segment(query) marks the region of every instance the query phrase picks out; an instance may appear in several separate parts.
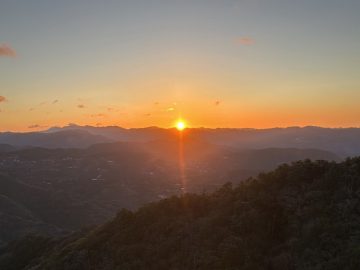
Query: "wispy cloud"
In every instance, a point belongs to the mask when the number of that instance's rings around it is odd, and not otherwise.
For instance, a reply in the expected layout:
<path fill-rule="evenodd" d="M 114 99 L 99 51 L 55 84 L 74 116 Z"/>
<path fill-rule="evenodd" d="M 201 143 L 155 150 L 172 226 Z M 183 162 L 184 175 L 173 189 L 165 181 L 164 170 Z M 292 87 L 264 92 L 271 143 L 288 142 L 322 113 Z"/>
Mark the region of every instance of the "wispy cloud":
<path fill-rule="evenodd" d="M 59 102 L 59 100 L 55 99 L 57 100 L 53 100 L 52 103 L 53 104 L 55 104 Z"/>
<path fill-rule="evenodd" d="M 0 103 L 7 101 L 7 100 L 4 96 L 0 96 Z"/>
<path fill-rule="evenodd" d="M 16 57 L 16 51 L 12 48 L 6 44 L 0 44 L 0 56 L 9 57 Z"/>
<path fill-rule="evenodd" d="M 108 107 L 106 108 L 108 112 L 115 112 L 119 111 L 119 110 L 113 107 Z"/>
<path fill-rule="evenodd" d="M 237 39 L 236 42 L 239 45 L 251 45 L 255 44 L 255 40 L 253 38 L 249 37 L 241 37 Z"/>
<path fill-rule="evenodd" d="M 219 106 L 221 103 L 222 102 L 218 100 L 217 99 L 214 103 L 215 106 Z"/>
<path fill-rule="evenodd" d="M 107 117 L 106 116 L 106 115 L 102 113 L 97 113 L 99 114 L 91 114 L 90 117 L 95 118 Z"/>
<path fill-rule="evenodd" d="M 76 106 L 80 109 L 86 108 L 85 107 L 85 105 L 84 104 L 80 104 Z"/>
<path fill-rule="evenodd" d="M 41 128 L 45 128 L 48 126 L 42 126 L 38 124 L 34 124 L 27 127 L 30 129 L 36 129 Z"/>

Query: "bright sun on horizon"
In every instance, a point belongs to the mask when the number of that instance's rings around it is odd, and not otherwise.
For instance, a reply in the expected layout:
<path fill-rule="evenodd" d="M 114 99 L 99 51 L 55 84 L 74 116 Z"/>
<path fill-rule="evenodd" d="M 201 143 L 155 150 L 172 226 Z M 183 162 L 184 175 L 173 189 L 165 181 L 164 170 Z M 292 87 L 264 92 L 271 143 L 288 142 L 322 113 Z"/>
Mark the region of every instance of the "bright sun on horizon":
<path fill-rule="evenodd" d="M 176 126 L 177 130 L 181 131 L 185 129 L 186 128 L 186 124 L 183 120 L 179 120 L 176 122 Z"/>

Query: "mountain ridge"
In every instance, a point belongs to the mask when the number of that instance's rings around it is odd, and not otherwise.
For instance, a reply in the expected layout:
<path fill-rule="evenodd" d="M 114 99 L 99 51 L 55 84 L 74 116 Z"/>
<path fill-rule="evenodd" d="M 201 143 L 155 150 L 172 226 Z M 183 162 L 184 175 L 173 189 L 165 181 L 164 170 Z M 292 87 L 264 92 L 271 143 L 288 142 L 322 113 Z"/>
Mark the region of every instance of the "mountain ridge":
<path fill-rule="evenodd" d="M 182 132 L 187 137 L 214 144 L 235 147 L 241 149 L 260 149 L 269 147 L 280 148 L 312 148 L 326 150 L 337 154 L 342 157 L 355 156 L 360 154 L 360 128 L 328 128 L 310 126 L 306 127 L 296 127 L 264 129 L 230 129 L 222 128 L 218 129 L 200 128 L 188 128 Z M 175 128 L 165 129 L 156 127 L 127 129 L 115 126 L 105 127 L 81 126 L 71 125 L 60 128 L 51 128 L 46 131 L 39 132 L 19 133 L 10 133 L 8 132 L 0 133 L 0 143 L 12 145 L 16 147 L 33 146 L 38 146 L 52 148 L 85 148 L 94 144 L 119 141 L 128 142 L 147 142 L 157 140 L 166 140 L 172 137 L 177 137 L 179 133 Z"/>

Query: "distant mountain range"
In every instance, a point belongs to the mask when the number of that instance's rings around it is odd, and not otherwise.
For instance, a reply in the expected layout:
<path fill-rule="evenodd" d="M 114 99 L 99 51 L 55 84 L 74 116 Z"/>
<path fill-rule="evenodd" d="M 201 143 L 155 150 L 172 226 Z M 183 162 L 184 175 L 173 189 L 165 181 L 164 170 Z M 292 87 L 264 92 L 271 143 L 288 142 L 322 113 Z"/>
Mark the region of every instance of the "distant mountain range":
<path fill-rule="evenodd" d="M 56 132 L 49 133 L 45 132 L 14 133 L 10 132 L 0 133 L 0 143 L 5 144 L 11 145 L 17 147 L 34 147 L 57 148 L 85 148 L 93 144 L 105 142 L 109 142 L 110 140 L 104 136 L 98 135 L 93 134 L 85 130 L 75 129 L 73 130 L 60 130 Z"/>
<path fill-rule="evenodd" d="M 7 144 L 0 144 L 0 152 L 9 152 L 17 150 L 17 148 L 11 145 Z"/>
<path fill-rule="evenodd" d="M 240 149 L 284 148 L 315 149 L 320 149 L 333 152 L 342 157 L 353 156 L 360 155 L 360 128 L 325 128 L 308 126 L 310 127 L 296 127 L 264 129 L 230 129 L 222 128 L 216 129 L 200 128 L 188 129 L 184 131 L 184 136 L 200 141 L 218 145 L 222 145 L 234 147 Z M 19 133 L 9 132 L 0 133 L 0 144 L 6 144 L 16 147 L 28 147 L 33 146 L 51 148 L 86 148 L 94 144 L 114 142 L 120 141 L 125 142 L 146 142 L 163 140 L 176 139 L 177 135 L 177 131 L 173 129 L 165 129 L 154 127 L 145 128 L 127 129 L 115 126 L 101 127 L 70 125 L 63 127 L 54 127 L 42 132 Z M 0 152 L 2 148 L 0 145 Z"/>

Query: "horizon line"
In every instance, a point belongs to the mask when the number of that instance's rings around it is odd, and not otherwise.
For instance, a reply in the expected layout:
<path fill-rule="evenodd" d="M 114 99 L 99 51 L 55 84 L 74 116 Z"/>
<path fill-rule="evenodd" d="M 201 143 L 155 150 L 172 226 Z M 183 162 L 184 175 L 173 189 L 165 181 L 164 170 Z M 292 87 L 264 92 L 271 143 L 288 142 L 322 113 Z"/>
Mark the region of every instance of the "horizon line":
<path fill-rule="evenodd" d="M 126 130 L 141 129 L 152 129 L 173 130 L 177 127 L 166 127 L 152 126 L 136 127 L 132 127 L 128 128 L 116 125 L 100 126 L 86 125 L 70 124 L 62 126 L 52 126 L 45 129 L 41 129 L 32 131 L 31 130 L 23 131 L 10 130 L 0 131 L 0 133 L 33 133 L 46 132 L 52 129 L 61 129 L 58 131 L 68 128 L 74 128 L 72 129 L 81 128 L 118 128 Z M 297 125 L 293 126 L 277 126 L 264 128 L 248 127 L 206 127 L 202 126 L 196 127 L 190 127 L 185 128 L 188 130 L 204 129 L 209 130 L 262 130 L 281 129 L 300 128 L 298 129 L 307 128 L 333 129 L 359 129 L 360 126 L 350 126 L 346 127 L 336 126 L 328 126 L 306 125 L 302 126 Z"/>

